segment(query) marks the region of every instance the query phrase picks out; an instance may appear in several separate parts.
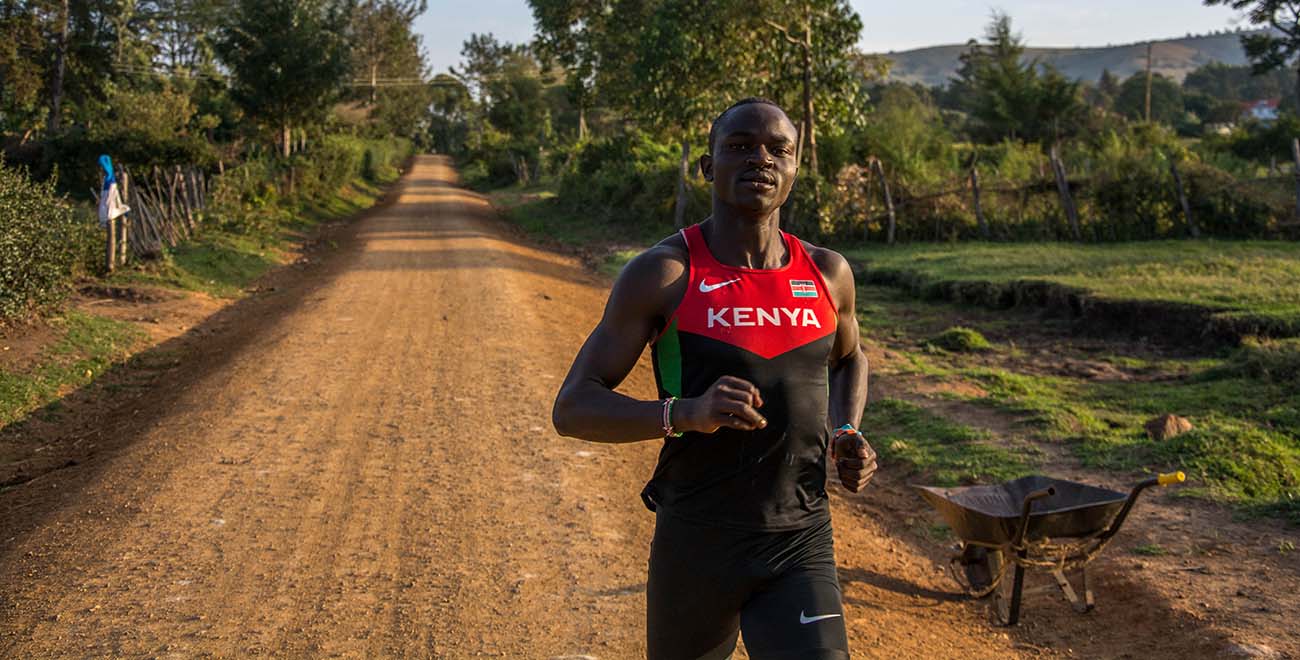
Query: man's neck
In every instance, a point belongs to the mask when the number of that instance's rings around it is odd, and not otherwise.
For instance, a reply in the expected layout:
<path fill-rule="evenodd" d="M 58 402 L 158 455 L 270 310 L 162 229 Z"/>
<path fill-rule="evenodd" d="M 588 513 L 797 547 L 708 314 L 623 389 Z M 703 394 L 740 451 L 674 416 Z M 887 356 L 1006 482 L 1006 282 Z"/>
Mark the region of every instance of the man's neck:
<path fill-rule="evenodd" d="M 774 269 L 782 267 L 788 261 L 787 248 L 781 236 L 779 225 L 779 208 L 763 217 L 739 214 L 715 203 L 714 212 L 702 228 L 711 253 L 721 263 L 729 266 L 760 269 Z"/>

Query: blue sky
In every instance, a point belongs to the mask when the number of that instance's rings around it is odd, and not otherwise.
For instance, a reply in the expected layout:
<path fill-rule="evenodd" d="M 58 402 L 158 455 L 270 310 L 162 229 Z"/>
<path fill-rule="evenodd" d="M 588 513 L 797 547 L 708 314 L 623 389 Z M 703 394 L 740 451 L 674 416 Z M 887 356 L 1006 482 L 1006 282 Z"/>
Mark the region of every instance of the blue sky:
<path fill-rule="evenodd" d="M 1222 7 L 1206 8 L 1197 0 L 936 0 L 927 2 L 850 0 L 866 25 L 860 47 L 870 53 L 963 42 L 981 34 L 993 7 L 1007 11 L 1029 44 L 1036 46 L 1091 46 L 1126 43 L 1236 27 L 1240 22 L 1235 13 Z M 531 40 L 534 20 L 525 0 L 477 0 L 462 2 L 432 0 L 425 15 L 416 22 L 435 73 L 457 63 L 462 42 L 473 32 L 491 32 L 503 41 L 520 42 Z"/>

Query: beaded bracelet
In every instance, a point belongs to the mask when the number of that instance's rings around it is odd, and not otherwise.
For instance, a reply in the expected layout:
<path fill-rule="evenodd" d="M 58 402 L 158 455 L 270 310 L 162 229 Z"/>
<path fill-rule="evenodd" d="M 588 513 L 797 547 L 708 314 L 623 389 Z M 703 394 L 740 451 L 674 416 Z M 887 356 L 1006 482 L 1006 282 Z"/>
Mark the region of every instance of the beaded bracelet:
<path fill-rule="evenodd" d="M 663 400 L 662 419 L 662 427 L 666 438 L 669 437 L 673 438 L 682 437 L 683 433 L 675 431 L 672 422 L 672 409 L 678 397 L 669 397 Z"/>

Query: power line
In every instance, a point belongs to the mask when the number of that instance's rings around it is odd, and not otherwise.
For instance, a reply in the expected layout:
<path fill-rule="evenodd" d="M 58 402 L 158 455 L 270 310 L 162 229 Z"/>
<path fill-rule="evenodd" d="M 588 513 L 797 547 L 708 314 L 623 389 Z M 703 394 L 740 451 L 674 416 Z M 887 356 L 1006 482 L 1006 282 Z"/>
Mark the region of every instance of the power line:
<path fill-rule="evenodd" d="M 419 87 L 423 86 L 442 87 L 464 87 L 462 82 L 440 78 L 427 80 L 417 77 L 386 77 L 369 80 L 356 80 L 344 82 L 344 86 L 365 88 L 372 87 Z M 169 71 L 143 65 L 115 64 L 112 69 L 120 73 L 140 75 L 151 75 L 166 78 L 180 78 L 199 79 L 223 82 L 231 80 L 229 75 L 212 72 L 178 71 L 174 70 Z"/>

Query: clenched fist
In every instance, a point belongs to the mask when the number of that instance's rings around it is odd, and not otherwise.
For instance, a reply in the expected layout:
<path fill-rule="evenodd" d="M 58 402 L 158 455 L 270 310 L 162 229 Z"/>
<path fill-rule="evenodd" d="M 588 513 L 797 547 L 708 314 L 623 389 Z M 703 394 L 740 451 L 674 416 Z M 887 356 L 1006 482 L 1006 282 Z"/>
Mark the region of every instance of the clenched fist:
<path fill-rule="evenodd" d="M 756 386 L 741 378 L 726 376 L 720 378 L 699 397 L 678 400 L 674 406 L 672 422 L 676 430 L 711 434 L 723 427 L 749 431 L 765 428 L 768 422 L 757 410 L 763 406 L 763 400 Z"/>
<path fill-rule="evenodd" d="M 831 443 L 832 456 L 840 481 L 848 491 L 856 493 L 866 486 L 873 476 L 877 468 L 876 453 L 860 433 L 853 431 L 839 434 Z"/>

